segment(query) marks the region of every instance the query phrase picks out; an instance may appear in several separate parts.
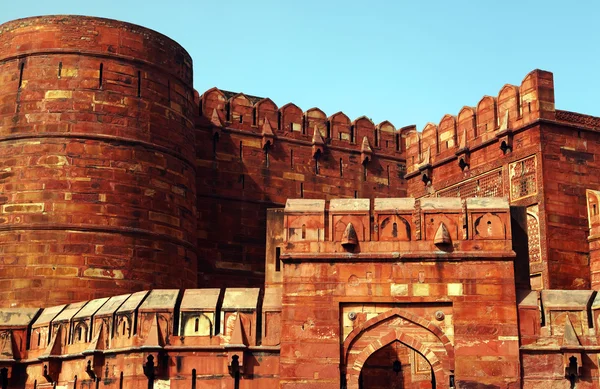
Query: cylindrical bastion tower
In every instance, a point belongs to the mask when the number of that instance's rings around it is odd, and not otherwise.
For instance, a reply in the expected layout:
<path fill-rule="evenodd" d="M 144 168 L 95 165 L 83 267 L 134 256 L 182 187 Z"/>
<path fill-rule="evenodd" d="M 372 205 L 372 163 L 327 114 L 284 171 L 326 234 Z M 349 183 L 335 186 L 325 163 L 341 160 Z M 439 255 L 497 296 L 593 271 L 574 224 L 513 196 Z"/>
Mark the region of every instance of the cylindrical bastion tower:
<path fill-rule="evenodd" d="M 191 57 L 179 44 L 157 32 L 135 25 L 112 20 L 78 16 L 46 16 L 17 20 L 0 25 L 0 306 L 47 306 L 153 288 L 180 288 L 196 286 L 196 198 L 194 156 L 194 95 Z"/>

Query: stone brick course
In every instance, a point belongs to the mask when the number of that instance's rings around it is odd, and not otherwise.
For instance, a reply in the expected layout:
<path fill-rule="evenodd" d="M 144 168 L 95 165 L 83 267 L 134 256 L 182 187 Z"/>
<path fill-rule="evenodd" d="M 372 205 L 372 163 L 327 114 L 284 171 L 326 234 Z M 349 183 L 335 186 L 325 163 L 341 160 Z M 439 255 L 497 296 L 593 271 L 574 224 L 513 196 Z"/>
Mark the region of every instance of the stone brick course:
<path fill-rule="evenodd" d="M 600 283 L 600 196 L 596 160 L 600 118 L 555 109 L 553 73 L 535 69 L 518 85 L 505 85 L 496 96 L 484 96 L 475 107 L 466 107 L 417 132 L 415 125 L 398 128 L 386 121 L 375 125 L 366 115 L 352 120 L 340 111 L 329 116 L 318 108 L 304 110 L 292 103 L 279 106 L 267 98 L 213 88 L 201 94 L 193 90 L 192 58 L 175 41 L 144 27 L 106 19 L 75 16 L 46 16 L 13 21 L 0 26 L 0 386 L 4 388 L 195 388 L 376 389 L 393 385 L 409 388 L 599 388 L 597 327 L 600 323 L 600 305 L 595 291 Z"/>
<path fill-rule="evenodd" d="M 0 97 L 3 109 L 0 115 L 0 190 L 1 195 L 0 234 L 3 267 L 0 297 L 3 306 L 35 306 L 61 303 L 160 286 L 187 287 L 196 285 L 196 213 L 193 116 L 194 107 L 190 58 L 181 47 L 167 38 L 144 28 L 109 20 L 80 17 L 41 17 L 7 23 L 1 27 L 0 40 Z"/>

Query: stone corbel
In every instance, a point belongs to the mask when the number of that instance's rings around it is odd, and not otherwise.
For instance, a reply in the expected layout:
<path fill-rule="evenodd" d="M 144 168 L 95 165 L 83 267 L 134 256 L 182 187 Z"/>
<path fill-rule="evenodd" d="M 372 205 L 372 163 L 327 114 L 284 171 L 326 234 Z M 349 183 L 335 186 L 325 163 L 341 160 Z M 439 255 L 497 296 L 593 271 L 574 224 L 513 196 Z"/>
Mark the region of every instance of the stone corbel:
<path fill-rule="evenodd" d="M 368 139 L 366 136 L 363 139 L 361 147 L 361 162 L 364 166 L 365 165 L 372 159 L 373 152 Z"/>
<path fill-rule="evenodd" d="M 219 139 L 221 135 L 221 130 L 223 126 L 223 121 L 222 121 L 218 112 L 216 109 L 213 109 L 213 112 L 210 120 L 213 126 L 212 127 L 212 136 L 214 140 L 215 136 L 218 140 Z"/>
<path fill-rule="evenodd" d="M 314 127 L 314 132 L 312 140 L 312 154 L 314 158 L 318 158 L 320 154 L 321 155 L 322 155 L 324 151 L 324 147 L 325 143 L 319 130 L 316 124 Z"/>
<path fill-rule="evenodd" d="M 265 116 L 265 118 L 262 130 L 262 140 L 261 145 L 263 149 L 267 149 L 273 146 L 275 136 L 274 134 L 271 126 L 269 121 Z"/>
<path fill-rule="evenodd" d="M 507 110 L 505 116 L 498 130 L 495 135 L 498 140 L 499 146 L 505 155 L 506 154 L 512 151 L 513 143 L 513 136 L 512 131 L 509 127 L 509 113 Z"/>
<path fill-rule="evenodd" d="M 422 160 L 417 166 L 419 173 L 424 184 L 427 185 L 432 182 L 432 166 L 430 156 L 430 151 L 428 148 L 422 155 Z"/>
<path fill-rule="evenodd" d="M 470 165 L 470 150 L 466 142 L 466 131 L 463 131 L 463 134 L 460 140 L 459 146 L 455 153 L 457 157 L 458 164 L 462 171 L 463 170 L 468 169 Z"/>

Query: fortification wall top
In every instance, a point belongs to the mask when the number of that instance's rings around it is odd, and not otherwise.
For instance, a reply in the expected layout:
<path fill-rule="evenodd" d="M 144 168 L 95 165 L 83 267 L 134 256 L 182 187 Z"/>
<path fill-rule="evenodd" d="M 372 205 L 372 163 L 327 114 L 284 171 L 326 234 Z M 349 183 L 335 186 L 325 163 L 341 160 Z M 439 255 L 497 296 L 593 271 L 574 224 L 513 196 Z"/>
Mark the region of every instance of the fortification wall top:
<path fill-rule="evenodd" d="M 387 120 L 375 125 L 369 117 L 361 116 L 353 121 L 341 111 L 329 116 L 320 109 L 315 107 L 304 111 L 292 102 L 279 107 L 270 99 L 211 88 L 200 96 L 200 114 L 217 127 L 239 130 L 258 136 L 272 135 L 273 138 L 286 138 L 317 144 L 322 140 L 325 144 L 362 151 L 366 139 L 370 148 L 379 154 L 400 156 L 404 153 L 402 136 L 413 126 L 398 129 Z M 315 137 L 315 129 L 320 133 Z"/>
<path fill-rule="evenodd" d="M 569 366 L 570 358 L 575 357 L 578 365 L 582 366 L 582 351 L 588 347 L 598 347 L 598 331 L 594 323 L 597 323 L 600 313 L 597 294 L 592 290 L 544 290 L 540 291 L 520 290 L 518 294 L 518 305 L 520 321 L 520 328 L 521 350 L 526 353 L 543 351 L 547 352 L 562 352 L 566 366 Z"/>
<path fill-rule="evenodd" d="M 475 107 L 463 107 L 457 116 L 445 115 L 438 124 L 428 123 L 420 134 L 416 131 L 409 131 L 405 137 L 405 143 L 408 178 L 438 162 L 458 157 L 472 149 L 480 147 L 491 142 L 506 142 L 506 135 L 539 119 L 556 120 L 557 116 L 554 104 L 554 86 L 552 73 L 541 70 L 534 70 L 525 77 L 519 86 L 506 84 L 500 91 L 496 97 L 490 96 L 484 96 Z M 507 144 L 503 147 L 511 147 Z"/>
<path fill-rule="evenodd" d="M 556 120 L 580 126 L 587 127 L 591 129 L 600 130 L 600 117 L 597 117 L 568 111 L 560 110 L 556 110 Z"/>
<path fill-rule="evenodd" d="M 509 207 L 507 198 L 482 199 L 432 198 L 417 200 L 410 198 L 387 198 L 383 199 L 336 199 L 318 203 L 313 200 L 287 200 L 284 217 L 285 243 L 281 259 L 339 258 L 343 260 L 366 258 L 394 260 L 416 258 L 420 260 L 430 256 L 449 258 L 458 256 L 462 260 L 472 257 L 478 258 L 487 256 L 506 258 L 513 257 Z"/>
<path fill-rule="evenodd" d="M 161 70 L 176 76 L 191 88 L 193 82 L 192 67 L 192 59 L 185 49 L 173 40 L 153 30 L 133 24 L 114 20 L 94 17 L 67 15 L 49 15 L 14 20 L 0 25 L 0 62 L 12 58 L 24 56 L 58 52 L 115 57 L 138 61 L 161 68 Z"/>
<path fill-rule="evenodd" d="M 209 346 L 213 349 L 225 350 L 233 345 L 238 349 L 257 346 L 277 346 L 279 342 L 279 320 L 270 321 L 273 315 L 279 315 L 281 308 L 281 292 L 268 289 L 262 294 L 259 289 L 189 289 L 185 290 L 169 289 L 147 291 L 38 309 L 24 308 L 0 308 L 0 335 L 9 341 L 1 350 L 0 367 L 12 367 L 15 361 L 23 359 L 49 361 L 55 363 L 65 355 L 84 357 L 92 354 L 97 355 L 126 347 L 132 352 L 143 349 L 155 351 L 167 346 L 175 347 L 186 346 Z M 261 309 L 268 312 L 272 316 L 260 318 Z M 263 301 L 267 301 L 266 307 L 262 309 Z M 258 325 L 262 321 L 264 330 Z"/>

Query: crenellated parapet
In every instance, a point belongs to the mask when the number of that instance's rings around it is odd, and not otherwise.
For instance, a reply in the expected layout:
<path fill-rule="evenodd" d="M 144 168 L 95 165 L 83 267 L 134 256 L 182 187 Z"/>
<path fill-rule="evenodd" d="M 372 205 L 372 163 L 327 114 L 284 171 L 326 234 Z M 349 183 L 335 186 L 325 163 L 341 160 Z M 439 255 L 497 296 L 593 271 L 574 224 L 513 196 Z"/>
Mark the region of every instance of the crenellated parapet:
<path fill-rule="evenodd" d="M 245 354 L 251 355 L 254 350 L 278 352 L 281 308 L 281 291 L 247 288 L 230 288 L 226 289 L 157 289 L 39 309 L 21 308 L 0 308 L 0 343 L 2 350 L 0 357 L 0 368 L 6 367 L 11 372 L 25 362 L 29 365 L 27 382 L 72 382 L 74 375 L 82 379 L 105 377 L 109 365 L 119 363 L 114 359 L 120 355 L 139 360 L 140 364 L 131 370 L 124 370 L 121 379 L 140 377 L 148 373 L 148 361 L 153 360 L 153 373 L 156 378 L 173 376 L 171 356 L 212 350 L 223 354 L 225 367 L 236 355 L 243 370 Z"/>
<path fill-rule="evenodd" d="M 594 290 L 547 290 L 537 291 L 523 290 L 518 292 L 519 328 L 524 369 L 527 373 L 525 379 L 531 381 L 548 378 L 536 373 L 535 365 L 540 363 L 539 357 L 540 353 L 544 353 L 544 359 L 549 365 L 560 366 L 554 373 L 556 377 L 576 378 L 584 375 L 588 358 L 596 358 L 600 348 L 598 327 L 600 316 L 600 300 Z"/>
<path fill-rule="evenodd" d="M 494 143 L 505 153 L 513 149 L 512 136 L 514 132 L 524 128 L 540 119 L 555 120 L 556 116 L 554 104 L 554 89 L 552 73 L 540 70 L 534 70 L 527 75 L 519 86 L 505 85 L 496 96 L 484 96 L 475 107 L 464 106 L 457 115 L 445 115 L 438 124 L 428 123 L 421 133 L 412 130 L 404 136 L 407 166 L 407 179 L 421 174 L 423 181 L 431 181 L 432 167 L 445 162 L 456 159 L 458 164 L 463 170 L 470 165 L 470 152 Z"/>
<path fill-rule="evenodd" d="M 341 111 L 330 115 L 318 108 L 304 110 L 292 103 L 279 106 L 270 99 L 211 88 L 199 97 L 200 116 L 196 125 L 197 202 L 200 281 L 209 286 L 219 286 L 222 281 L 240 287 L 262 285 L 264 275 L 264 240 L 266 208 L 283 206 L 288 198 L 360 198 L 406 196 L 406 190 L 403 136 L 414 127 L 398 129 L 388 121 L 376 124 L 365 115 L 353 120 Z"/>
<path fill-rule="evenodd" d="M 394 261 L 409 260 L 420 260 L 424 257 L 435 257 L 458 260 L 463 260 L 485 256 L 503 258 L 513 257 L 511 237 L 510 212 L 508 201 L 502 198 L 474 198 L 463 200 L 456 198 L 434 198 L 417 200 L 413 198 L 377 198 L 373 200 L 365 199 L 334 199 L 327 202 L 320 200 L 290 199 L 286 203 L 284 219 L 284 248 L 281 258 L 285 260 L 321 259 L 360 260 L 380 260 L 387 258 Z"/>
<path fill-rule="evenodd" d="M 598 290 L 600 287 L 600 191 L 586 189 L 587 216 L 589 231 L 588 241 L 589 245 L 589 265 L 591 286 L 594 290 Z"/>
<path fill-rule="evenodd" d="M 128 23 L 94 17 L 56 15 L 21 19 L 0 25 L 0 244 L 4 266 L 0 275 L 0 307 L 31 307 L 62 304 L 153 288 L 184 288 L 197 286 L 197 239 L 195 141 L 194 123 L 197 113 L 193 92 L 192 61 L 185 49 L 169 38 L 154 31 Z"/>
<path fill-rule="evenodd" d="M 200 114 L 211 122 L 217 132 L 222 128 L 237 131 L 243 131 L 256 137 L 262 137 L 265 125 L 272 128 L 276 138 L 299 141 L 308 144 L 312 142 L 317 129 L 328 146 L 359 150 L 365 137 L 371 146 L 383 155 L 398 156 L 403 152 L 403 129 L 398 129 L 387 120 L 375 125 L 367 116 L 362 116 L 352 121 L 348 116 L 341 112 L 328 116 L 320 109 L 315 107 L 304 111 L 292 102 L 279 107 L 270 99 L 246 95 L 242 93 L 234 93 L 213 88 L 202 94 L 200 98 Z"/>
<path fill-rule="evenodd" d="M 29 341 L 29 331 L 31 322 L 39 315 L 40 308 L 22 308 L 20 309 L 0 310 L 0 369 L 7 369 L 7 376 L 11 378 L 15 362 L 26 358 L 26 352 Z"/>

